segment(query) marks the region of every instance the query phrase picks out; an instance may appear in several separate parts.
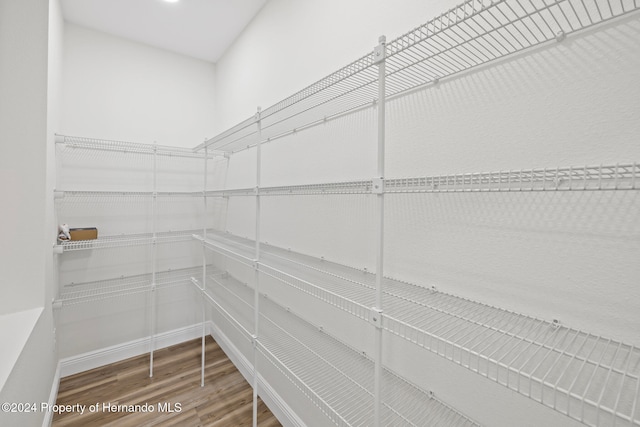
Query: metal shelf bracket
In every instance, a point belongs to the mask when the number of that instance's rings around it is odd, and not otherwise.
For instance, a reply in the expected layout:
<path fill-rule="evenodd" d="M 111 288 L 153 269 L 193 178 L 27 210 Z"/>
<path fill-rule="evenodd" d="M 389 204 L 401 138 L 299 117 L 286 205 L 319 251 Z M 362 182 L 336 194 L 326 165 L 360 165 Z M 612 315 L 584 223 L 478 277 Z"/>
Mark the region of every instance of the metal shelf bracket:
<path fill-rule="evenodd" d="M 382 324 L 383 310 L 374 307 L 371 308 L 370 322 L 378 329 L 382 329 Z"/>
<path fill-rule="evenodd" d="M 372 179 L 372 193 L 375 194 L 383 194 L 384 192 L 384 178 L 382 177 L 376 177 Z"/>
<path fill-rule="evenodd" d="M 385 60 L 386 58 L 386 37 L 383 35 L 379 37 L 379 45 L 378 45 L 374 48 L 373 55 L 373 64 L 377 64 Z"/>

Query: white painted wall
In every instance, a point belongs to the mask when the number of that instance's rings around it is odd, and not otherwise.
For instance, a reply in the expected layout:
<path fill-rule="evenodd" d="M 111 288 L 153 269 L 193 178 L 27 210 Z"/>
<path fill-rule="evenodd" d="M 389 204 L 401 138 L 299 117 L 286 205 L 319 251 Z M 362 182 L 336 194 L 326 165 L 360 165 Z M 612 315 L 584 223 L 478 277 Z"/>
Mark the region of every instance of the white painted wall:
<path fill-rule="evenodd" d="M 378 42 L 378 37 L 385 34 L 388 39 L 397 37 L 458 3 L 454 0 L 439 0 L 426 2 L 418 0 L 352 0 L 348 1 L 330 0 L 321 2 L 308 0 L 270 0 L 217 63 L 216 131 L 220 132 L 255 113 L 257 106 L 267 107 L 361 57 L 369 53 Z"/>
<path fill-rule="evenodd" d="M 67 23 L 65 34 L 64 79 L 63 85 L 62 122 L 59 133 L 70 135 L 139 142 L 188 147 L 193 147 L 214 134 L 214 64 L 126 40 L 110 35 Z"/>
<path fill-rule="evenodd" d="M 0 217 L 3 223 L 11 224 L 6 233 L 7 243 L 0 254 L 3 275 L 1 287 L 4 297 L 0 303 L 0 313 L 5 314 L 3 321 L 11 321 L 12 314 L 34 307 L 44 307 L 31 332 L 20 351 L 20 355 L 0 391 L 0 401 L 5 402 L 48 402 L 56 368 L 57 358 L 54 339 L 51 300 L 54 291 L 52 246 L 55 239 L 52 192 L 54 186 L 52 164 L 53 133 L 58 126 L 63 28 L 63 20 L 58 0 L 44 2 L 37 0 L 20 1 L 2 0 L 0 4 L 0 140 L 0 177 L 6 190 Z M 29 413 L 0 413 L 0 425 L 40 426 L 46 414 L 39 411 Z M 12 338 L 3 335 L 1 339 L 6 350 L 11 352 Z"/>
<path fill-rule="evenodd" d="M 5 193 L 1 214 L 3 224 L 11 224 L 6 233 L 7 244 L 0 249 L 2 268 L 3 293 L 12 298 L 2 298 L 0 305 L 0 315 L 43 305 L 45 273 L 44 269 L 45 249 L 43 227 L 46 220 L 45 202 L 47 109 L 47 7 L 40 5 L 38 1 L 18 2 L 3 0 L 0 4 L 0 43 L 0 127 L 0 178 Z M 35 27 L 26 32 L 25 27 Z"/>
<path fill-rule="evenodd" d="M 636 345 L 640 344 L 639 290 L 640 260 L 640 197 L 636 191 L 612 192 L 394 195 L 387 197 L 385 274 L 513 311 L 545 319 L 557 319 L 569 326 Z M 637 14 L 450 79 L 388 103 L 387 115 L 387 174 L 388 178 L 518 169 L 624 163 L 640 161 L 640 84 L 640 19 Z M 416 2 L 314 2 L 271 0 L 217 65 L 217 123 L 227 127 L 254 114 L 257 104 L 265 108 L 371 51 L 381 33 L 390 40 L 455 5 L 457 1 L 424 4 Z M 263 198 L 261 238 L 272 244 L 362 268 L 373 268 L 373 205 L 363 197 L 282 197 Z M 372 177 L 375 157 L 375 112 L 373 108 L 295 134 L 264 145 L 262 185 L 296 184 Z M 504 414 L 478 409 L 477 396 L 463 396 L 449 386 L 453 383 L 467 384 L 464 372 L 446 378 L 426 369 L 416 381 L 447 397 L 446 401 L 489 425 L 508 425 L 519 412 Z M 229 202 L 227 228 L 235 234 L 252 237 L 255 221 L 251 202 Z M 230 157 L 227 186 L 250 187 L 256 164 L 251 151 Z M 422 366 L 420 352 L 406 353 L 401 345 L 384 348 L 391 367 Z M 331 313 L 303 308 L 296 311 L 312 316 L 315 324 L 332 325 Z M 269 295 L 294 307 L 293 295 L 270 291 Z M 331 331 L 349 342 L 355 332 L 344 326 Z M 555 416 L 553 423 L 568 422 Z"/>

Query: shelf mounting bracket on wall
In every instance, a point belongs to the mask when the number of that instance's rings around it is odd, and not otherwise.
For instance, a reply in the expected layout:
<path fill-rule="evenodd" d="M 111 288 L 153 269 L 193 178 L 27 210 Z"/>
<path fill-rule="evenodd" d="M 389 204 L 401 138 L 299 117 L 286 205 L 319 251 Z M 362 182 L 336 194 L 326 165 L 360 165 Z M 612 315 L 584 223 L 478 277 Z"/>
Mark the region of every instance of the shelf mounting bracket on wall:
<path fill-rule="evenodd" d="M 372 307 L 370 312 L 370 316 L 369 320 L 376 328 L 381 330 L 382 326 L 383 310 L 379 309 L 375 307 Z"/>
<path fill-rule="evenodd" d="M 384 192 L 384 178 L 382 177 L 374 177 L 372 180 L 372 194 L 383 194 Z"/>
<path fill-rule="evenodd" d="M 379 43 L 378 45 L 374 47 L 373 56 L 373 62 L 374 64 L 378 64 L 380 63 L 386 59 L 386 37 L 384 36 L 380 36 L 379 39 Z"/>

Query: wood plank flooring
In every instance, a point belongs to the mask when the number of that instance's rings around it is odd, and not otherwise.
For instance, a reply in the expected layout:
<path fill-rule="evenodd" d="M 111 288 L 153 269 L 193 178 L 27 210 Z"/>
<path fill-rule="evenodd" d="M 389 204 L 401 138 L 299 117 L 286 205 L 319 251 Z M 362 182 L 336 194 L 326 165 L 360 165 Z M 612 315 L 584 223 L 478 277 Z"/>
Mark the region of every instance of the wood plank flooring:
<path fill-rule="evenodd" d="M 154 377 L 149 379 L 149 355 L 143 355 L 61 379 L 56 404 L 61 405 L 85 405 L 84 414 L 80 414 L 78 410 L 82 406 L 76 406 L 73 412 L 54 415 L 53 426 L 174 426 L 252 426 L 252 389 L 215 341 L 209 336 L 206 341 L 205 387 L 200 388 L 201 340 L 197 339 L 159 350 L 154 352 Z M 258 425 L 262 427 L 280 426 L 279 422 L 260 399 L 258 409 Z"/>

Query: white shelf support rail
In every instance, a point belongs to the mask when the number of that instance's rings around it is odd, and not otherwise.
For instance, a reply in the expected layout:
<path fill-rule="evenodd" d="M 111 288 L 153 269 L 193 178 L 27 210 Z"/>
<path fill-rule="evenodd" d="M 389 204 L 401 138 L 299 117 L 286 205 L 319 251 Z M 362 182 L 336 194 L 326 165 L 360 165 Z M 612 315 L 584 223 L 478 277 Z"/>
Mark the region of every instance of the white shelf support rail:
<path fill-rule="evenodd" d="M 258 384 L 259 380 L 258 365 L 258 352 L 257 343 L 259 338 L 260 308 L 259 302 L 260 274 L 259 268 L 260 256 L 260 239 L 261 209 L 260 189 L 261 183 L 261 133 L 262 129 L 261 110 L 259 106 L 255 115 L 257 140 L 256 151 L 256 176 L 255 199 L 255 251 L 254 256 L 255 260 L 253 265 L 254 271 L 254 334 L 252 338 L 253 342 L 253 369 L 254 373 L 253 384 L 253 427 L 257 427 L 258 407 Z"/>
<path fill-rule="evenodd" d="M 157 195 L 158 155 L 157 157 L 158 150 L 156 145 L 154 142 L 153 151 L 153 185 L 152 208 L 152 253 L 151 268 L 152 274 L 151 297 L 151 328 L 150 353 L 149 378 L 153 377 L 153 366 L 156 330 L 156 307 L 157 303 L 156 282 L 157 260 L 157 218 L 158 214 Z"/>
<path fill-rule="evenodd" d="M 382 334 L 383 296 L 384 260 L 384 190 L 383 186 L 385 170 L 385 157 L 386 99 L 386 36 L 380 36 L 379 43 L 375 48 L 373 54 L 373 60 L 378 68 L 377 130 L 377 176 L 372 181 L 372 192 L 376 194 L 377 206 L 376 253 L 376 301 L 372 311 L 371 319 L 375 327 L 375 348 L 374 383 L 374 422 L 376 427 L 380 427 L 382 418 L 382 373 L 383 369 L 382 360 Z"/>
<path fill-rule="evenodd" d="M 201 349 L 201 387 L 205 387 L 204 386 L 206 351 L 205 347 L 206 331 L 206 310 L 204 296 L 204 291 L 206 287 L 207 269 L 206 248 L 204 244 L 207 237 L 207 189 L 208 167 L 208 147 L 204 146 L 204 161 L 203 194 L 203 226 L 202 259 L 202 286 L 200 294 L 201 298 L 202 326 Z"/>

